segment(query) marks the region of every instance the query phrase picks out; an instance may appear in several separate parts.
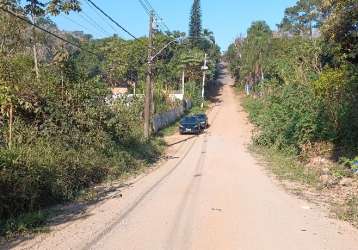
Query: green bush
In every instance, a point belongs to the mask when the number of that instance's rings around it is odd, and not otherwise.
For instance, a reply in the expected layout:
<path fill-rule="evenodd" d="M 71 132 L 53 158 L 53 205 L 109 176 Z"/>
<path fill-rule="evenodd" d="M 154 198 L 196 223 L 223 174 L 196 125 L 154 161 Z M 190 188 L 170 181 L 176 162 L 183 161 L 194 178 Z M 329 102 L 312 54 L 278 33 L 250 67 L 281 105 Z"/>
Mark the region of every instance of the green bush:
<path fill-rule="evenodd" d="M 31 96 L 18 90 L 28 104 L 24 107 L 22 102 L 15 103 L 14 112 L 12 147 L 8 147 L 5 142 L 0 147 L 0 220 L 6 224 L 17 220 L 18 216 L 37 211 L 51 205 L 72 200 L 85 188 L 109 178 L 115 178 L 127 172 L 132 171 L 157 158 L 161 151 L 161 146 L 158 142 L 144 140 L 142 128 L 142 110 L 143 104 L 141 100 L 134 100 L 129 103 L 124 100 L 120 100 L 110 105 L 105 101 L 108 95 L 108 87 L 95 79 L 85 81 L 80 74 L 66 80 L 66 91 L 62 97 L 54 94 L 57 90 L 57 81 L 40 81 L 31 85 Z M 9 117 L 5 116 L 1 121 L 4 125 L 0 130 L 3 142 L 9 141 Z M 41 100 L 41 106 L 36 104 Z"/>
<path fill-rule="evenodd" d="M 51 139 L 40 141 L 30 146 L 21 146 L 10 149 L 4 149 L 0 150 L 0 188 L 2 191 L 0 194 L 0 212 L 1 218 L 13 218 L 22 213 L 34 211 L 55 203 L 73 199 L 82 189 L 101 181 L 109 175 L 116 177 L 135 168 L 139 165 L 137 161 L 132 155 L 125 151 L 119 149 L 115 150 L 102 150 L 91 147 L 83 147 L 76 149 L 71 148 L 65 149 L 65 146 Z M 110 148 L 114 148 L 113 144 Z"/>
<path fill-rule="evenodd" d="M 195 106 L 200 106 L 202 101 L 201 95 L 202 97 L 201 90 L 201 85 L 196 82 L 187 82 L 185 86 L 185 97 L 190 100 L 192 101 L 192 105 Z"/>
<path fill-rule="evenodd" d="M 323 107 L 320 101 L 315 98 L 314 94 L 309 87 L 302 85 L 288 85 L 286 86 L 278 87 L 269 95 L 261 99 L 252 99 L 246 102 L 246 106 L 250 112 L 250 116 L 253 122 L 258 125 L 260 131 L 259 135 L 255 138 L 256 143 L 261 145 L 272 146 L 282 149 L 287 148 L 299 152 L 300 146 L 308 142 L 313 141 L 327 139 L 329 136 L 326 129 L 325 124 L 326 119 L 322 112 Z"/>

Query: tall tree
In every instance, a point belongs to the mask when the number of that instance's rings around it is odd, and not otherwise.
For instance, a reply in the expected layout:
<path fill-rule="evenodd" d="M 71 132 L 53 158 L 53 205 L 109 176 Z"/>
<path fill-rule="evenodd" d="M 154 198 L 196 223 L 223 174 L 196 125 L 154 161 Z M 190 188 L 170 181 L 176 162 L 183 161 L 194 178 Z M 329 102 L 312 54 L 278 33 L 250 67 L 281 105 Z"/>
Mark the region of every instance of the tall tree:
<path fill-rule="evenodd" d="M 266 54 L 270 45 L 271 40 L 272 36 L 272 32 L 270 28 L 265 21 L 257 21 L 253 22 L 247 32 L 247 37 L 242 44 L 239 53 L 241 53 L 240 64 L 241 73 L 241 77 L 246 78 L 247 81 L 253 84 L 260 82 L 264 77 L 264 65 L 267 58 Z"/>
<path fill-rule="evenodd" d="M 282 21 L 278 26 L 281 31 L 288 32 L 298 35 L 309 35 L 311 38 L 313 34 L 313 29 L 319 25 L 321 15 L 319 11 L 319 5 L 322 0 L 298 0 L 295 6 L 290 7 L 285 10 L 285 15 Z"/>
<path fill-rule="evenodd" d="M 24 7 L 26 14 L 30 15 L 32 23 L 37 24 L 37 18 L 45 16 L 47 12 L 53 15 L 58 15 L 62 12 L 67 14 L 71 11 L 80 11 L 80 4 L 78 0 L 52 0 L 46 3 L 40 0 L 26 0 L 26 4 Z M 36 73 L 36 77 L 39 78 L 39 69 L 37 51 L 37 40 L 35 28 L 33 26 L 32 32 L 33 46 L 34 68 Z"/>
<path fill-rule="evenodd" d="M 201 41 L 198 41 L 199 37 L 200 38 L 202 31 L 202 21 L 201 16 L 202 18 L 201 9 L 200 0 L 194 0 L 194 2 L 191 10 L 191 14 L 189 28 L 189 35 L 193 40 L 193 44 L 199 44 L 197 43 Z"/>
<path fill-rule="evenodd" d="M 339 44 L 340 47 L 346 58 L 353 63 L 358 64 L 358 2 L 355 0 L 324 0 L 322 6 L 322 10 L 327 18 L 322 26 L 321 30 L 326 40 Z"/>

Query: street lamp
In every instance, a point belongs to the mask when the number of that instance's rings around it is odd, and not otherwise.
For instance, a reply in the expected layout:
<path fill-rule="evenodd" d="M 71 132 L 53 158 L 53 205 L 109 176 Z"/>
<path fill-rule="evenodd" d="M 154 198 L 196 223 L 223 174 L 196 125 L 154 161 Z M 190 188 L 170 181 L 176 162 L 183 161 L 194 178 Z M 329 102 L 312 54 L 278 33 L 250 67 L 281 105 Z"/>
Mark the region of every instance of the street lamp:
<path fill-rule="evenodd" d="M 155 58 L 159 56 L 162 52 L 172 44 L 178 42 L 179 42 L 179 43 L 183 41 L 184 37 L 179 37 L 177 38 L 176 38 L 173 40 L 169 42 L 154 55 L 151 57 L 150 61 L 153 62 Z"/>
<path fill-rule="evenodd" d="M 201 68 L 201 69 L 203 72 L 202 90 L 202 100 L 201 107 L 203 110 L 204 105 L 205 95 L 205 85 L 206 75 L 206 71 L 209 69 L 207 65 L 207 54 L 205 53 L 204 65 Z"/>

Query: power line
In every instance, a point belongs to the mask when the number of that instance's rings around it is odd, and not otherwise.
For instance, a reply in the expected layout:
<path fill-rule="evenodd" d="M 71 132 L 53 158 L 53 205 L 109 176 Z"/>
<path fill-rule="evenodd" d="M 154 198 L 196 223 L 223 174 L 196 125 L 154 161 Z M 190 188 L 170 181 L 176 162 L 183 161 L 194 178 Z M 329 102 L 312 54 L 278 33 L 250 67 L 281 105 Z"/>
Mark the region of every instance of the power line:
<path fill-rule="evenodd" d="M 148 6 L 150 7 L 148 8 L 155 9 L 153 7 L 148 0 L 144 0 L 144 1 L 147 5 Z"/>
<path fill-rule="evenodd" d="M 93 12 L 103 20 L 114 32 L 115 33 L 116 33 L 119 31 L 115 29 L 117 28 L 114 28 L 112 24 L 110 22 L 109 23 L 107 19 L 102 16 L 100 12 L 85 0 L 84 2 L 91 8 Z"/>
<path fill-rule="evenodd" d="M 147 5 L 153 10 L 156 16 L 161 22 L 163 26 L 168 30 L 166 31 L 170 31 L 169 27 L 165 24 L 164 19 L 159 15 L 157 11 L 155 11 L 155 10 L 149 1 L 150 0 L 144 0 Z"/>
<path fill-rule="evenodd" d="M 83 15 L 83 18 L 87 20 L 91 24 L 92 22 L 93 27 L 95 27 L 100 31 L 105 33 L 102 33 L 107 35 L 110 34 L 108 31 L 101 26 L 94 20 L 82 10 L 83 11 L 78 13 L 80 16 Z"/>
<path fill-rule="evenodd" d="M 87 29 L 91 31 L 89 32 L 98 32 L 102 34 L 105 34 L 105 32 L 100 29 L 92 24 L 86 17 L 80 14 L 79 13 L 79 17 L 85 24 L 86 22 Z M 86 31 L 85 29 L 84 31 Z"/>
<path fill-rule="evenodd" d="M 137 38 L 125 28 L 116 21 L 110 16 L 106 13 L 91 0 L 86 0 L 91 4 L 104 15 L 115 24 L 120 28 L 126 33 L 130 36 L 136 40 L 138 40 L 138 38 Z"/>
<path fill-rule="evenodd" d="M 149 0 L 138 0 L 138 1 L 144 10 L 149 16 L 151 12 L 153 12 L 155 17 L 155 20 L 160 31 L 166 30 L 167 32 L 171 32 L 170 31 L 169 27 L 165 24 L 164 20 L 153 7 Z"/>
<path fill-rule="evenodd" d="M 144 10 L 147 14 L 148 15 L 150 15 L 150 8 L 148 8 L 146 4 L 141 0 L 138 0 L 140 4 L 143 8 Z"/>
<path fill-rule="evenodd" d="M 71 22 L 78 26 L 79 26 L 85 30 L 89 29 L 87 28 L 89 27 L 86 27 L 80 23 L 71 18 L 67 15 L 65 15 L 65 14 L 60 16 L 65 17 L 63 18 L 67 19 Z"/>
<path fill-rule="evenodd" d="M 14 13 L 13 12 L 3 8 L 4 7 L 0 7 L 1 10 L 13 16 L 18 19 L 19 19 L 28 24 L 58 39 L 75 47 L 90 54 L 94 55 L 99 58 L 100 56 L 94 52 L 84 48 L 78 44 L 77 44 L 66 39 L 48 30 L 43 28 L 38 25 L 33 23 L 29 20 L 25 18 Z"/>

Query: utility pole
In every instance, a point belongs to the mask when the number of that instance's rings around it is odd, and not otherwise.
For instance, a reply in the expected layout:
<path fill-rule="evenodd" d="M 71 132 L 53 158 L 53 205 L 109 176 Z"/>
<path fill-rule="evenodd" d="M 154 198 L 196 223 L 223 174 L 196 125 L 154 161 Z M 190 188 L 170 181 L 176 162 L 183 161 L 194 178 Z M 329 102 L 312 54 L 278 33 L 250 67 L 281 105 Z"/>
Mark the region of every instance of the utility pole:
<path fill-rule="evenodd" d="M 144 118 L 144 136 L 147 140 L 150 137 L 151 133 L 151 120 L 152 110 L 151 112 L 153 99 L 152 98 L 152 57 L 153 47 L 152 49 L 153 41 L 153 29 L 154 15 L 152 10 L 150 14 L 149 27 L 148 48 L 148 53 L 147 72 L 145 97 Z"/>
<path fill-rule="evenodd" d="M 205 53 L 204 65 L 203 65 L 201 69 L 203 70 L 203 75 L 202 90 L 202 99 L 201 108 L 205 107 L 204 106 L 205 91 L 205 87 L 206 73 L 207 68 L 208 70 L 207 63 L 207 54 Z"/>

